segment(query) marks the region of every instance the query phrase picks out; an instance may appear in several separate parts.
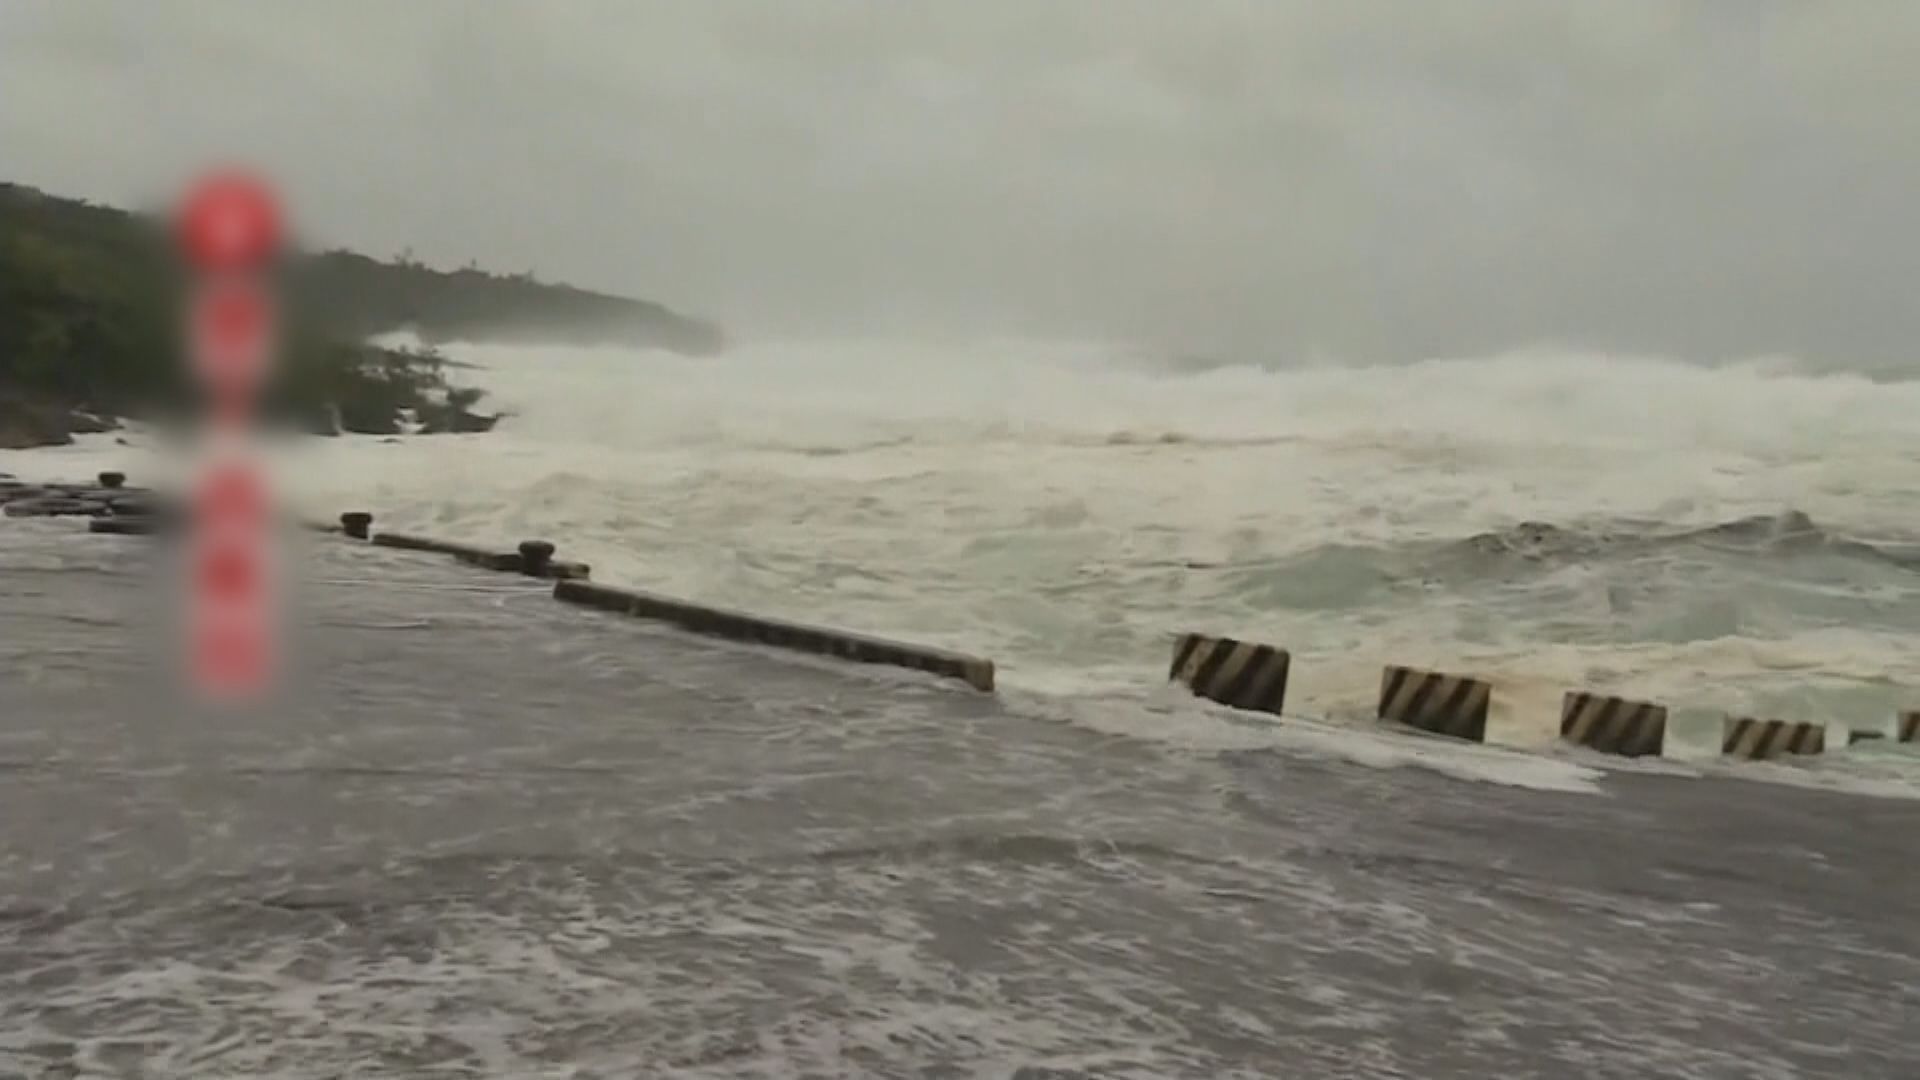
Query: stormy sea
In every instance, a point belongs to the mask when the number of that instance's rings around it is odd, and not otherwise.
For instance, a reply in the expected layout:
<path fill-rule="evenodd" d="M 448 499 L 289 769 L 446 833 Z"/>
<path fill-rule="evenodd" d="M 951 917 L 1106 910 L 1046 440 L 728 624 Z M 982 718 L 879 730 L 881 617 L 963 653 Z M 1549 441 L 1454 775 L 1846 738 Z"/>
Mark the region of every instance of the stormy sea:
<path fill-rule="evenodd" d="M 1194 630 L 1274 643 L 1295 654 L 1290 706 L 1319 717 L 1369 716 L 1383 662 L 1468 671 L 1502 681 L 1495 742 L 1551 744 L 1564 689 L 1601 689 L 1669 704 L 1681 748 L 1711 745 L 1727 710 L 1865 727 L 1886 726 L 1920 669 L 1920 383 L 1767 359 L 1718 365 L 1547 350 L 1376 367 L 1242 362 L 1091 343 L 990 340 L 753 342 L 717 362 L 618 350 L 452 347 L 508 416 L 491 436 L 302 444 L 284 481 L 320 509 L 362 502 L 394 527 L 480 538 L 551 535 L 612 580 L 753 610 L 964 649 L 996 659 L 1006 688 L 1068 698 L 1139 694 L 1162 683 L 1173 633 Z"/>
<path fill-rule="evenodd" d="M 1920 810 L 1920 753 L 1889 740 L 1847 748 L 1844 728 L 1888 728 L 1920 680 L 1920 385 L 1772 360 L 1716 365 L 1548 350 L 1380 367 L 1243 363 L 1084 342 L 751 342 L 718 361 L 611 350 L 452 347 L 507 418 L 483 436 L 308 439 L 274 457 L 282 488 L 314 514 L 366 508 L 381 526 L 479 542 L 548 537 L 602 581 L 983 654 L 999 663 L 998 695 L 707 642 L 554 603 L 537 584 L 417 555 L 322 542 L 295 563 L 312 582 L 310 679 L 298 701 L 264 716 L 175 715 L 154 704 L 125 596 L 150 548 L 50 521 L 8 521 L 0 546 L 0 1076 L 974 1077 L 1912 1077 L 1920 1060 L 1907 1018 L 1920 975 L 1914 900 L 1898 886 Z M 1229 633 L 1293 651 L 1287 718 L 1226 711 L 1167 685 L 1174 633 Z M 1383 729 L 1371 711 L 1384 663 L 1467 671 L 1496 683 L 1484 748 Z M 1667 756 L 1630 763 L 1555 744 L 1561 692 L 1602 689 L 1673 707 Z M 1720 761 L 1716 738 L 1727 711 L 1833 724 L 1827 755 L 1788 764 Z M 138 432 L 0 457 L 0 471 L 37 478 L 147 469 Z"/>

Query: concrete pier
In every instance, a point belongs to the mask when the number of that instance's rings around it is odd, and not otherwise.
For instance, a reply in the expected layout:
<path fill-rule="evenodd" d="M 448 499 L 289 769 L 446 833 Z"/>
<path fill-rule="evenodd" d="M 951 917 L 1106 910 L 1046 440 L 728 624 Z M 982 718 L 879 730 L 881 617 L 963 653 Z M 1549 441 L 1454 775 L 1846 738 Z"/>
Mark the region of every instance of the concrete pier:
<path fill-rule="evenodd" d="M 166 665 L 142 629 L 150 544 L 88 533 L 76 520 L 17 519 L 0 530 L 0 1076 L 187 1075 L 655 1075 L 1384 1076 L 1451 1078 L 1814 1076 L 1906 1080 L 1920 1073 L 1913 990 L 1920 985 L 1920 896 L 1909 880 L 1920 805 L 1739 781 L 1607 774 L 1592 792 L 1538 791 L 1261 751 L 1216 752 L 1089 731 L 1041 697 L 1007 701 L 915 675 L 718 646 L 638 620 L 595 617 L 551 598 L 551 583 L 321 536 L 307 558 L 298 691 L 271 709 L 229 713 L 178 708 L 156 693 Z"/>

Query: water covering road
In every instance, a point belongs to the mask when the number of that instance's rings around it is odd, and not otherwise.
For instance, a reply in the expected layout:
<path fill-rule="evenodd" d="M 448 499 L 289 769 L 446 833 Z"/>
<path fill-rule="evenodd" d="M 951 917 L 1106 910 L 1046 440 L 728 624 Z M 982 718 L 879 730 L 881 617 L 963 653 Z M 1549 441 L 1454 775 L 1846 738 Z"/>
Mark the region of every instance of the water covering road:
<path fill-rule="evenodd" d="M 0 1077 L 1255 1077 L 1909 1079 L 1920 1074 L 1920 905 L 1912 870 L 1920 803 L 1716 778 L 1616 774 L 1589 791 L 1540 791 L 1265 749 L 1208 750 L 1094 732 L 1041 700 L 997 699 L 927 681 L 725 647 L 555 603 L 538 583 L 324 540 L 306 557 L 300 690 L 269 711 L 190 711 L 167 696 L 144 605 L 151 541 L 86 535 L 68 521 L 0 524 Z"/>

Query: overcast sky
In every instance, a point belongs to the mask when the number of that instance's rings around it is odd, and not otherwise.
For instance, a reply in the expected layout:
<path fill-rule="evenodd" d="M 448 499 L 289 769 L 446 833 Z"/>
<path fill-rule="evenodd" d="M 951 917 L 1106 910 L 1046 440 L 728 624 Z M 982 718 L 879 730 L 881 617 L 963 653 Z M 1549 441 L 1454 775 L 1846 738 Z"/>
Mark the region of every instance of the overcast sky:
<path fill-rule="evenodd" d="M 0 1 L 0 176 L 115 202 L 148 201 L 209 153 L 237 154 L 275 169 L 314 239 L 453 264 L 466 260 L 650 296 L 746 328 L 851 332 L 915 328 L 1136 336 L 1167 344 L 1387 359 L 1490 351 L 1542 339 L 1709 358 L 1760 353 L 1905 364 L 1920 352 L 1920 0 L 760 0 L 475 0 Z"/>

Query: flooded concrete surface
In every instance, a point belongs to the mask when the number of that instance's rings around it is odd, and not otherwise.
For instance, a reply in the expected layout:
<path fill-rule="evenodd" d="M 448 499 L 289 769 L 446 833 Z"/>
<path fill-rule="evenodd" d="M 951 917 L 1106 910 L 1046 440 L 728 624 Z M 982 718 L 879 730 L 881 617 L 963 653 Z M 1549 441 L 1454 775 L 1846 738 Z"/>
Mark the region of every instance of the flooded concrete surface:
<path fill-rule="evenodd" d="M 193 709 L 169 693 L 150 538 L 89 535 L 69 521 L 0 523 L 0 1077 L 1187 1077 L 1907 1079 L 1920 1075 L 1919 803 L 1727 780 L 1608 773 L 1589 790 L 1541 791 L 1264 749 L 1201 749 L 1095 732 L 1074 719 L 1087 704 L 980 694 L 928 680 L 720 645 L 554 602 L 545 583 L 325 538 L 298 557 L 297 681 L 269 709 Z"/>

